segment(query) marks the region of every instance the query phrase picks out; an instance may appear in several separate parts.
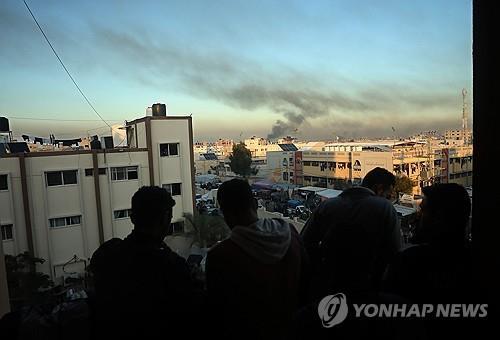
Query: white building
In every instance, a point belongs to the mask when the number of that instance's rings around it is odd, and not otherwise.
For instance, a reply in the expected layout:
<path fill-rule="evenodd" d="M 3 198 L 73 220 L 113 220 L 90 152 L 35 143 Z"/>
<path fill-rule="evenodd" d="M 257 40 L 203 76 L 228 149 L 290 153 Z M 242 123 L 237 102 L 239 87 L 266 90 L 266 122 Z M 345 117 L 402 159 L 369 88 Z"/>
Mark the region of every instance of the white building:
<path fill-rule="evenodd" d="M 193 213 L 194 201 L 194 168 L 191 117 L 161 116 L 149 116 L 126 123 L 127 146 L 119 148 L 46 152 L 8 153 L 0 157 L 0 220 L 4 253 L 14 255 L 26 251 L 46 260 L 38 269 L 50 275 L 53 280 L 63 276 L 63 265 L 76 256 L 78 261 L 64 268 L 66 272 L 71 271 L 82 272 L 89 259 L 100 244 L 114 237 L 122 238 L 130 233 L 133 227 L 129 217 L 132 195 L 143 185 L 155 185 L 165 187 L 171 192 L 176 203 L 173 213 L 174 228 L 183 229 L 183 213 Z"/>
<path fill-rule="evenodd" d="M 266 155 L 266 151 L 268 150 L 267 145 L 268 147 L 268 140 L 260 137 L 252 136 L 251 138 L 247 139 L 245 139 L 244 143 L 246 147 L 251 153 L 252 158 L 259 157 L 265 157 Z"/>
<path fill-rule="evenodd" d="M 298 149 L 294 144 L 272 144 L 273 148 L 272 151 L 268 151 L 266 155 L 267 171 L 267 177 L 274 182 L 296 184 L 295 179 L 296 174 L 294 172 L 296 167 L 295 160 L 295 154 Z"/>

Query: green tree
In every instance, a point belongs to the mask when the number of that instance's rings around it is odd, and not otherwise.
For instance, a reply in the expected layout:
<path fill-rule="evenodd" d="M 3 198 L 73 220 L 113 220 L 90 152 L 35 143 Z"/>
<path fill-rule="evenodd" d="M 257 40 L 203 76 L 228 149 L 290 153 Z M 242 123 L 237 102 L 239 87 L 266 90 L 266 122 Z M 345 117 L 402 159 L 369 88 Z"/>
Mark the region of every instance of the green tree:
<path fill-rule="evenodd" d="M 251 153 L 246 147 L 244 143 L 240 141 L 240 143 L 233 145 L 232 155 L 228 157 L 230 161 L 230 168 L 234 173 L 246 178 L 257 170 L 251 167 L 252 160 Z"/>
<path fill-rule="evenodd" d="M 54 285 L 47 274 L 34 271 L 36 264 L 42 264 L 46 260 L 31 256 L 27 251 L 16 256 L 5 255 L 5 260 L 8 286 L 12 310 L 15 310 L 25 305 L 34 305 L 45 302 L 50 298 L 49 290 Z"/>
<path fill-rule="evenodd" d="M 409 177 L 405 176 L 396 176 L 396 181 L 395 185 L 394 190 L 397 194 L 402 193 L 411 194 L 413 190 L 413 182 Z"/>
<path fill-rule="evenodd" d="M 230 234 L 230 230 L 222 216 L 214 216 L 197 214 L 194 216 L 191 214 L 184 214 L 184 216 L 191 226 L 193 228 L 185 235 L 193 238 L 193 244 L 195 244 L 202 248 L 209 248 L 216 244 L 219 241 L 226 239 Z"/>

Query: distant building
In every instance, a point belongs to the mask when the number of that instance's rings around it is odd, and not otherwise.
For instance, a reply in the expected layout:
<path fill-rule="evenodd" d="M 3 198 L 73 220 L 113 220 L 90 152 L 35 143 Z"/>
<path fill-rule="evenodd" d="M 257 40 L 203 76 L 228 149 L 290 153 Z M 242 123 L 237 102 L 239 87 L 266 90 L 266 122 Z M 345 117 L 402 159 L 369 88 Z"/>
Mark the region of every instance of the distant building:
<path fill-rule="evenodd" d="M 212 152 L 202 153 L 201 154 L 195 153 L 195 162 L 194 160 L 195 165 L 196 175 L 215 174 L 220 161 L 216 154 Z"/>
<path fill-rule="evenodd" d="M 343 189 L 351 185 L 360 184 L 366 173 L 376 167 L 382 167 L 388 169 L 392 169 L 392 153 L 391 149 L 383 146 L 330 144 L 324 146 L 324 151 L 302 151 L 300 161 L 302 169 L 302 184 L 307 185 L 335 189 Z"/>
<path fill-rule="evenodd" d="M 219 139 L 216 142 L 198 141 L 195 144 L 194 142 L 193 151 L 196 154 L 214 153 L 219 159 L 223 159 L 227 157 L 232 154 L 232 149 L 234 144 L 233 140 Z"/>
<path fill-rule="evenodd" d="M 297 180 L 295 171 L 296 167 L 295 162 L 295 156 L 298 149 L 294 144 L 270 144 L 266 156 L 267 172 L 268 176 L 267 177 L 275 182 L 282 183 L 297 184 Z"/>
<path fill-rule="evenodd" d="M 472 145 L 473 141 L 472 134 L 472 130 L 468 129 L 465 133 L 465 139 L 464 136 L 464 132 L 461 128 L 456 130 L 449 130 L 445 131 L 445 141 L 446 145 L 453 146 L 463 146 L 465 145 L 464 141 L 466 141 L 467 145 Z"/>
<path fill-rule="evenodd" d="M 468 186 L 472 185 L 472 146 L 461 146 L 451 147 L 436 143 L 432 138 L 427 141 L 397 141 L 354 142 L 325 144 L 319 152 L 317 148 L 308 150 L 304 148 L 294 153 L 293 183 L 298 184 L 337 189 L 352 185 L 360 184 L 366 173 L 375 167 L 382 167 L 396 174 L 409 177 L 414 183 L 413 194 L 421 194 L 421 187 L 440 182 L 444 183 L 453 182 Z M 272 179 L 282 181 L 276 174 Z M 280 164 L 272 161 L 268 156 L 268 163 Z M 283 174 L 283 165 L 279 171 Z"/>
<path fill-rule="evenodd" d="M 153 115 L 134 120 L 126 123 L 126 142 L 123 147 L 86 150 L 75 150 L 44 152 L 6 153 L 0 159 L 0 218 L 3 250 L 7 254 L 15 255 L 28 250 L 36 256 L 47 260 L 37 268 L 50 275 L 52 279 L 59 279 L 71 271 L 82 272 L 92 254 L 101 243 L 114 237 L 124 238 L 133 228 L 130 220 L 131 196 L 143 185 L 163 186 L 171 193 L 176 203 L 173 212 L 174 230 L 183 230 L 184 213 L 194 213 L 194 168 L 191 117 Z M 64 265 L 75 256 L 78 260 L 74 264 Z"/>
<path fill-rule="evenodd" d="M 260 137 L 252 136 L 251 138 L 243 140 L 247 149 L 251 152 L 252 158 L 257 157 L 265 157 L 267 152 L 268 140 Z"/>

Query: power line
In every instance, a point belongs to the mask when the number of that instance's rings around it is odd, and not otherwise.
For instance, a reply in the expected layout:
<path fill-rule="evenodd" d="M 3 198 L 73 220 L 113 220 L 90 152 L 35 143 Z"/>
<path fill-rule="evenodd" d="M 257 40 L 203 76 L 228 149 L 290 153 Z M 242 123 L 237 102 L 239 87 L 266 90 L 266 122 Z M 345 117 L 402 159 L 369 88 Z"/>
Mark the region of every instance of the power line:
<path fill-rule="evenodd" d="M 84 98 L 88 104 L 100 119 L 111 129 L 113 129 L 112 128 L 97 111 L 89 100 L 80 88 L 72 76 L 59 56 L 52 45 L 50 41 L 41 27 L 38 22 L 25 0 L 23 0 L 23 1 L 31 16 L 34 20 L 40 31 L 49 45 L 55 55 L 66 72 L 80 93 Z"/>
<path fill-rule="evenodd" d="M 100 122 L 103 120 L 94 119 L 96 120 L 84 119 L 66 119 L 48 118 L 44 118 L 24 117 L 15 117 L 9 116 L 8 118 L 10 119 L 27 120 L 49 121 L 54 121 L 73 122 Z M 117 122 L 122 121 L 124 120 L 108 120 L 110 121 Z"/>

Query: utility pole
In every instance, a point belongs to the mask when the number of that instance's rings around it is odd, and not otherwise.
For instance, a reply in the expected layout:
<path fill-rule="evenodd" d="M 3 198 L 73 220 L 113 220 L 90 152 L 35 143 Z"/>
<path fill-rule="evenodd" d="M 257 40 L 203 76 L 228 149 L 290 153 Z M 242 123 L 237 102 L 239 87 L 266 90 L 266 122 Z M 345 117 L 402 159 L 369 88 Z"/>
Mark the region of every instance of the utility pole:
<path fill-rule="evenodd" d="M 433 158 L 431 154 L 432 152 L 431 140 L 431 136 L 430 133 L 427 137 L 427 170 L 428 174 L 426 175 L 430 185 L 431 180 L 434 176 L 434 163 Z M 432 161 L 432 165 L 431 163 Z"/>
<path fill-rule="evenodd" d="M 462 90 L 463 104 L 462 124 L 462 126 L 464 145 L 466 146 L 468 145 L 467 128 L 468 114 L 467 110 L 467 106 L 466 99 L 467 91 L 464 87 Z"/>

